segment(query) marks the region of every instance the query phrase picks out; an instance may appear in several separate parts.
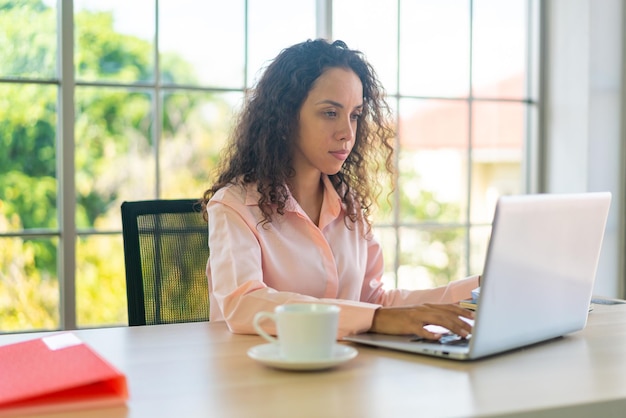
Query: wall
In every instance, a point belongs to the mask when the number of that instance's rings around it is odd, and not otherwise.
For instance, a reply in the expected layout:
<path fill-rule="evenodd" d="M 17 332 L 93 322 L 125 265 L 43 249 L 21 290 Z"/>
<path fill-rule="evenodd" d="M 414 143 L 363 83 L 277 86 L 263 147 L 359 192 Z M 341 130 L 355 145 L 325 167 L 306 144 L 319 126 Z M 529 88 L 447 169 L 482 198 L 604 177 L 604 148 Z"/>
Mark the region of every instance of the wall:
<path fill-rule="evenodd" d="M 624 246 L 625 179 L 624 117 L 625 112 L 624 85 L 624 2 L 620 0 L 547 0 L 542 3 L 544 41 L 542 55 L 545 66 L 542 75 L 542 133 L 544 141 L 543 172 L 540 189 L 548 192 L 612 191 L 613 199 L 597 276 L 595 294 L 613 297 L 625 297 Z"/>

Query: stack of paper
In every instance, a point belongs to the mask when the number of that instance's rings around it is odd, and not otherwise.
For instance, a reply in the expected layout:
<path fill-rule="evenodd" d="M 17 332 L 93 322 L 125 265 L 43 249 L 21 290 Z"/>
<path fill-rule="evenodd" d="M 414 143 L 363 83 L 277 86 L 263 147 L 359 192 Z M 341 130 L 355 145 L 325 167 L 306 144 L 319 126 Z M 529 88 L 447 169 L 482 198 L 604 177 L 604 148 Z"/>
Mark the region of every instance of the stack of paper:
<path fill-rule="evenodd" d="M 461 306 L 467 309 L 474 310 L 476 310 L 477 306 L 478 299 L 480 294 L 480 287 L 473 289 L 471 293 L 472 297 L 471 299 L 462 300 L 459 302 Z"/>

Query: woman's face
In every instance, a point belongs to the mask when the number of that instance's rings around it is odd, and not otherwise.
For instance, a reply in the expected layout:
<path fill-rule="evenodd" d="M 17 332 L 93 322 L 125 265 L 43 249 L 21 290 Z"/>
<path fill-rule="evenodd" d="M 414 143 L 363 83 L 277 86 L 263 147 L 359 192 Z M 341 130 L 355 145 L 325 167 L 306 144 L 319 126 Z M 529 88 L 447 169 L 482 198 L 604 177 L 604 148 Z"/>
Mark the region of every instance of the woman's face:
<path fill-rule="evenodd" d="M 352 70 L 343 68 L 330 68 L 323 72 L 313 84 L 311 89 L 300 110 L 298 136 L 295 142 L 295 150 L 293 160 L 294 168 L 298 176 L 316 173 L 330 175 L 338 173 L 343 163 L 348 157 L 351 150 L 354 145 L 357 125 L 363 109 L 363 90 L 361 81 Z"/>

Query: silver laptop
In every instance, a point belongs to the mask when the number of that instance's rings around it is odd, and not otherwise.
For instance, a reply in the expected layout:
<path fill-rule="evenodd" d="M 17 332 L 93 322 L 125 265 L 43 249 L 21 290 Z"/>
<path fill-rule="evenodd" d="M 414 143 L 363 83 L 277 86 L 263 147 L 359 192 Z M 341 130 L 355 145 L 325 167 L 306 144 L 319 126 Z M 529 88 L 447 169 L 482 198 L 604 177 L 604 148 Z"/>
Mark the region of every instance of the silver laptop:
<path fill-rule="evenodd" d="M 472 360 L 541 342 L 583 329 L 586 324 L 611 198 L 610 192 L 571 194 L 538 194 L 501 197 L 497 202 L 489 245 L 482 277 L 472 335 L 466 340 L 454 336 L 444 337 L 445 343 L 429 341 L 412 336 L 397 336 L 369 333 L 347 336 L 345 340 L 379 347 L 461 360 Z"/>

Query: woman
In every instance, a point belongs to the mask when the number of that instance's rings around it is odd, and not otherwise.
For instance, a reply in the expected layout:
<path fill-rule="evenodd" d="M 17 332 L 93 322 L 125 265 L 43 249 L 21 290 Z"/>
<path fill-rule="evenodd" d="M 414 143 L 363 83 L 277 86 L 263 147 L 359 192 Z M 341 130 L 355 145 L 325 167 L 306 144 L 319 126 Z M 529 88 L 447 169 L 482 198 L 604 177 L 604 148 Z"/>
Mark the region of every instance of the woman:
<path fill-rule="evenodd" d="M 211 303 L 211 321 L 225 320 L 232 333 L 254 333 L 251 320 L 258 311 L 271 311 L 276 305 L 299 302 L 333 303 L 341 307 L 339 336 L 368 331 L 392 334 L 416 334 L 425 338 L 438 339 L 441 335 L 423 328 L 427 324 L 441 325 L 462 336 L 471 334 L 471 326 L 462 318 L 472 318 L 472 313 L 454 302 L 470 297 L 470 290 L 478 286 L 478 278 L 469 278 L 435 289 L 416 291 L 382 289 L 383 259 L 380 245 L 371 234 L 370 209 L 375 197 L 375 176 L 380 160 L 390 172 L 393 132 L 387 123 L 390 113 L 374 70 L 359 51 L 351 50 L 342 41 L 309 40 L 283 50 L 266 69 L 244 106 L 221 164 L 216 182 L 204 193 L 203 208 L 209 227 L 210 255 L 207 266 Z"/>

